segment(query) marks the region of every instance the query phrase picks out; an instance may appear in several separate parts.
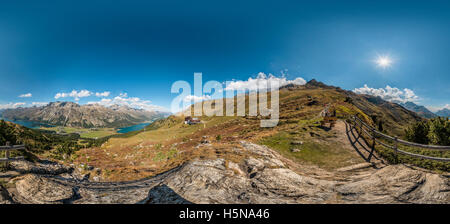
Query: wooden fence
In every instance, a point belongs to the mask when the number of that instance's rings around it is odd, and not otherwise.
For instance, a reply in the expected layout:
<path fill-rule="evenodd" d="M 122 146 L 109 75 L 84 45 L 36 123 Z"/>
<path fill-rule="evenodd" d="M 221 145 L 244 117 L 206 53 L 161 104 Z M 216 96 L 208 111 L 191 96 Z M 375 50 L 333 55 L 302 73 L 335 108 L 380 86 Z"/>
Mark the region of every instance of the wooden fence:
<path fill-rule="evenodd" d="M 0 146 L 0 152 L 5 151 L 5 156 L 4 158 L 0 158 L 0 162 L 5 162 L 7 167 L 8 167 L 10 161 L 12 161 L 24 159 L 24 157 L 23 156 L 13 157 L 11 159 L 10 154 L 11 151 L 21 150 L 25 150 L 25 145 L 10 145 L 9 141 L 8 143 L 7 141 L 6 146 Z"/>
<path fill-rule="evenodd" d="M 398 145 L 400 144 L 412 147 L 434 150 L 445 151 L 450 151 L 450 146 L 425 145 L 406 141 L 398 138 L 390 136 L 378 131 L 373 127 L 369 125 L 356 116 L 353 116 L 352 121 L 351 128 L 354 128 L 358 133 L 361 137 L 363 131 L 372 141 L 372 151 L 374 150 L 377 143 L 385 147 L 392 149 L 395 153 L 399 153 L 415 157 L 418 157 L 423 159 L 427 159 L 439 161 L 450 162 L 450 158 L 434 157 L 417 154 L 409 152 L 399 149 Z M 391 145 L 380 140 L 383 139 L 392 141 L 394 145 Z M 356 128 L 359 127 L 359 130 Z"/>

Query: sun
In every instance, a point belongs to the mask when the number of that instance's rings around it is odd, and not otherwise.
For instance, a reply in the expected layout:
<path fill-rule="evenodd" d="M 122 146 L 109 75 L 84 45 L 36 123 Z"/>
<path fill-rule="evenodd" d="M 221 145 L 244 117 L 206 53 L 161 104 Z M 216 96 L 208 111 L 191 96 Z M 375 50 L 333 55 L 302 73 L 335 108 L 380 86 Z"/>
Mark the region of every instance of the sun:
<path fill-rule="evenodd" d="M 390 67 L 392 64 L 392 60 L 387 56 L 379 56 L 376 60 L 376 64 L 380 67 L 385 69 L 386 68 Z"/>

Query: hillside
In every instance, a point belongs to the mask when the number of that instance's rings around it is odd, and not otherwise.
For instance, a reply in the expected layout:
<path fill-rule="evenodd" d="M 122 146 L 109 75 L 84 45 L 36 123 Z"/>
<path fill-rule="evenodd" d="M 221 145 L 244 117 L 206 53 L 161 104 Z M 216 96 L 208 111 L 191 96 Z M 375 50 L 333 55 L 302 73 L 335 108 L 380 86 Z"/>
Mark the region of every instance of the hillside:
<path fill-rule="evenodd" d="M 144 177 L 166 171 L 186 162 L 198 158 L 222 158 L 234 161 L 240 161 L 246 155 L 237 155 L 231 150 L 243 140 L 265 145 L 273 148 L 286 157 L 300 163 L 305 163 L 327 169 L 334 169 L 353 164 L 358 159 L 358 155 L 350 153 L 348 149 L 334 146 L 342 144 L 342 136 L 338 132 L 320 127 L 319 122 L 322 118 L 318 115 L 323 109 L 325 104 L 331 104 L 336 108 L 338 117 L 342 119 L 350 118 L 351 115 L 358 115 L 374 126 L 382 127 L 389 134 L 400 136 L 404 136 L 404 130 L 408 125 L 423 119 L 416 114 L 396 104 L 387 102 L 375 97 L 360 95 L 321 83 L 314 80 L 303 86 L 290 85 L 280 89 L 280 120 L 278 126 L 271 128 L 260 128 L 260 120 L 264 117 L 253 117 L 249 116 L 239 117 L 200 117 L 203 123 L 195 125 L 185 125 L 183 116 L 172 116 L 152 123 L 145 131 L 128 138 L 112 138 L 100 147 L 80 150 L 73 162 L 77 164 L 87 164 L 107 171 L 99 175 L 106 180 L 126 180 Z M 305 150 L 301 153 L 293 152 L 295 145 L 290 144 L 296 141 L 302 141 L 302 146 Z M 205 143 L 213 147 L 202 147 Z"/>
<path fill-rule="evenodd" d="M 4 145 L 8 142 L 13 145 L 23 144 L 26 145 L 27 151 L 26 155 L 28 159 L 35 159 L 37 155 L 41 155 L 55 149 L 62 150 L 66 152 L 71 150 L 75 151 L 83 147 L 90 146 L 95 142 L 92 140 L 85 140 L 84 144 L 80 144 L 79 139 L 80 135 L 76 134 L 59 135 L 51 132 L 46 132 L 28 128 L 24 127 L 8 121 L 0 120 L 0 146 Z M 55 152 L 56 154 L 60 154 L 59 152 Z"/>
<path fill-rule="evenodd" d="M 52 102 L 47 105 L 39 107 L 32 107 L 11 109 L 7 109 L 2 112 L 2 117 L 12 120 L 20 120 L 36 122 L 58 126 L 89 128 L 96 127 L 117 128 L 135 125 L 147 121 L 163 117 L 167 114 L 155 111 L 148 111 L 130 108 L 125 106 L 119 106 L 115 105 L 110 107 L 105 107 L 97 104 L 81 105 L 71 102 Z"/>

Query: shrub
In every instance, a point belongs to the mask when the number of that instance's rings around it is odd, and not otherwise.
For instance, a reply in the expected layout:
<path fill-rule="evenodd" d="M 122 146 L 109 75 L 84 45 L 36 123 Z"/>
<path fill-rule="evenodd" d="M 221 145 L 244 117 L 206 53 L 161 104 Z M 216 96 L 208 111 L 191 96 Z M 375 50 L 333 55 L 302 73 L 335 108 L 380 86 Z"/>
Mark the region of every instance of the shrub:
<path fill-rule="evenodd" d="M 407 128 L 406 133 L 406 140 L 422 144 L 445 145 L 450 145 L 450 122 L 448 118 L 439 117 L 424 121 L 418 122 Z"/>
<path fill-rule="evenodd" d="M 407 140 L 410 141 L 423 144 L 428 144 L 429 142 L 427 135 L 428 135 L 429 131 L 429 127 L 427 123 L 425 122 L 418 122 L 407 128 L 405 135 Z"/>
<path fill-rule="evenodd" d="M 440 145 L 450 145 L 450 123 L 448 118 L 447 118 L 437 117 L 439 118 L 432 119 L 428 122 L 429 124 L 429 131 L 427 136 L 431 144 Z"/>

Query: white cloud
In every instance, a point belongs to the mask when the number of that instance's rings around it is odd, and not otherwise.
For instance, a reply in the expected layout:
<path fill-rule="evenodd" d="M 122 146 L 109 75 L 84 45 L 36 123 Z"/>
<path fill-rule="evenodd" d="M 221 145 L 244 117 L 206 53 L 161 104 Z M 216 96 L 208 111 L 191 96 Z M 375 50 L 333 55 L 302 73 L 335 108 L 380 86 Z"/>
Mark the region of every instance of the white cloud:
<path fill-rule="evenodd" d="M 48 104 L 48 102 L 32 102 L 31 105 L 34 106 L 39 106 L 37 107 L 41 106 L 44 106 Z"/>
<path fill-rule="evenodd" d="M 68 93 L 57 93 L 54 98 L 57 99 L 61 98 L 72 97 L 77 101 L 81 98 L 86 97 L 88 97 L 92 95 L 92 92 L 91 92 L 87 90 L 83 90 L 79 91 L 73 90 L 72 92 Z"/>
<path fill-rule="evenodd" d="M 261 90 L 265 90 L 273 85 L 276 89 L 277 88 L 290 84 L 303 85 L 307 83 L 303 78 L 299 77 L 293 80 L 288 80 L 284 77 L 276 77 L 271 74 L 267 75 L 261 72 L 259 72 L 256 78 L 250 78 L 246 81 L 232 81 L 226 86 L 225 90 L 230 90 L 245 91 L 247 90 L 252 91 Z"/>
<path fill-rule="evenodd" d="M 0 104 L 0 109 L 11 109 L 20 107 L 25 105 L 27 103 L 22 102 L 18 102 L 16 103 Z"/>
<path fill-rule="evenodd" d="M 30 93 L 25 93 L 27 94 L 22 94 L 17 97 L 23 98 L 27 98 L 32 97 L 32 94 Z"/>
<path fill-rule="evenodd" d="M 194 101 L 195 102 L 199 102 L 204 100 L 208 100 L 212 98 L 208 95 L 204 95 L 200 97 L 201 96 L 189 95 L 187 96 L 183 99 L 186 102 L 190 102 Z"/>
<path fill-rule="evenodd" d="M 159 106 L 151 104 L 151 101 L 147 100 L 143 100 L 137 97 L 128 97 L 126 93 L 125 94 L 121 94 L 111 99 L 104 98 L 99 101 L 88 102 L 88 104 L 97 104 L 108 107 L 109 106 L 115 105 L 126 106 L 133 108 L 142 109 L 150 111 L 168 111 L 166 108 Z"/>
<path fill-rule="evenodd" d="M 394 87 L 394 88 L 387 85 L 386 88 L 381 88 L 377 89 L 369 87 L 365 83 L 364 87 L 354 89 L 353 92 L 360 94 L 364 94 L 381 97 L 383 99 L 387 101 L 399 103 L 412 102 L 416 102 L 420 99 L 419 98 L 411 89 L 406 88 L 402 90 L 399 89 Z"/>
<path fill-rule="evenodd" d="M 94 94 L 98 97 L 107 97 L 111 94 L 110 93 L 109 91 L 104 91 L 106 92 L 97 92 Z"/>

